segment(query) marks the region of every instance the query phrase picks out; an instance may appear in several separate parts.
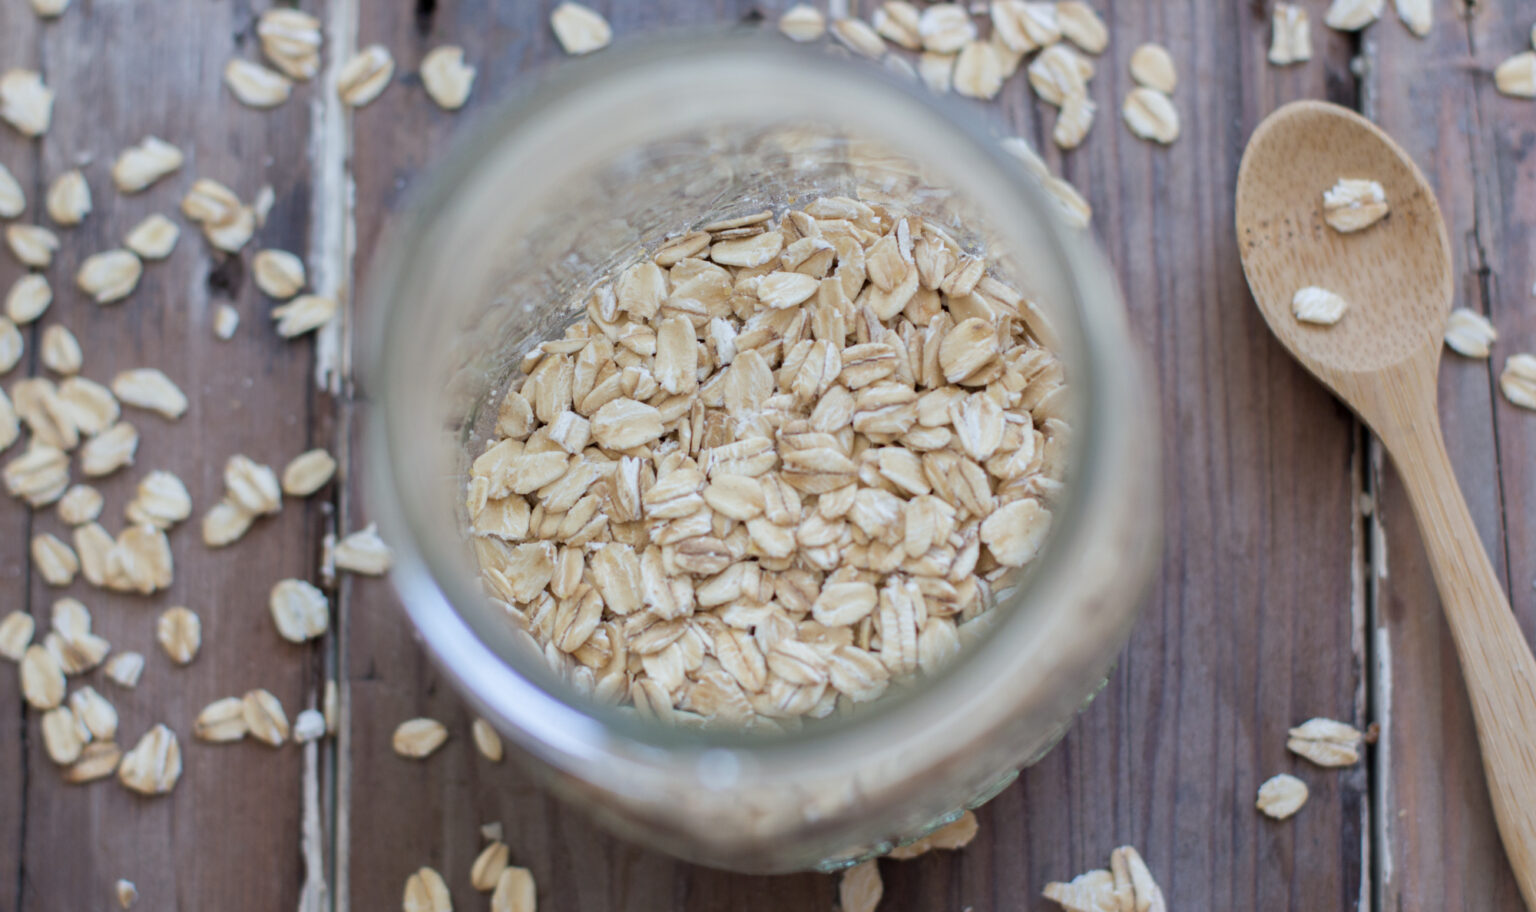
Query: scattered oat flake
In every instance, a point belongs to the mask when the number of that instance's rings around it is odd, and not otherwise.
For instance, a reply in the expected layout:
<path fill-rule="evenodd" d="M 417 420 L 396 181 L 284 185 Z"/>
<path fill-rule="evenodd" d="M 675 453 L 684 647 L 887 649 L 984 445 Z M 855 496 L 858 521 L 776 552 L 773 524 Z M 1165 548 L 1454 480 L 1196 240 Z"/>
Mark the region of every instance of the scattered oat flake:
<path fill-rule="evenodd" d="M 1456 308 L 1448 316 L 1444 337 L 1446 344 L 1459 354 L 1471 358 L 1489 358 L 1491 345 L 1498 340 L 1498 333 L 1490 321 L 1482 315 L 1466 308 Z"/>
<path fill-rule="evenodd" d="M 223 547 L 233 543 L 241 538 L 249 528 L 256 515 L 235 501 L 226 497 L 217 504 L 205 515 L 202 523 L 201 532 L 204 543 L 210 547 Z"/>
<path fill-rule="evenodd" d="M 394 73 L 394 61 L 388 50 L 381 45 L 375 44 L 364 48 L 343 65 L 338 78 L 337 91 L 343 101 L 351 107 L 363 107 L 378 97 L 388 85 Z"/>
<path fill-rule="evenodd" d="M 1511 56 L 1498 65 L 1494 73 L 1495 84 L 1499 92 L 1508 96 L 1522 98 L 1536 98 L 1536 51 L 1526 51 Z"/>
<path fill-rule="evenodd" d="M 473 739 L 480 753 L 488 760 L 499 763 L 503 757 L 503 745 L 500 737 L 493 727 L 485 719 L 477 717 L 473 720 L 471 728 Z"/>
<path fill-rule="evenodd" d="M 53 655 L 41 645 L 35 643 L 26 647 L 20 661 L 20 678 L 23 696 L 31 707 L 40 711 L 50 710 L 60 705 L 65 695 L 65 676 Z"/>
<path fill-rule="evenodd" d="M 1126 845 L 1114 849 L 1111 854 L 1110 867 L 1114 888 L 1113 892 L 1120 910 L 1142 910 L 1146 912 L 1167 912 L 1166 902 L 1160 889 L 1139 852 L 1132 846 Z"/>
<path fill-rule="evenodd" d="M 135 747 L 122 755 L 118 776 L 123 785 L 136 792 L 146 795 L 166 794 L 173 789 L 182 771 L 182 765 L 179 746 L 175 734 L 163 724 L 157 724 L 139 740 Z"/>
<path fill-rule="evenodd" d="M 1432 0 L 1396 0 L 1396 9 L 1399 17 L 1407 28 L 1415 35 L 1419 37 L 1426 37 L 1432 29 L 1433 21 Z"/>
<path fill-rule="evenodd" d="M 984 99 L 994 98 L 1001 89 L 1004 77 L 1001 62 L 995 49 L 989 42 L 973 41 L 964 46 L 956 57 L 951 86 L 956 93 L 966 97 Z"/>
<path fill-rule="evenodd" d="M 812 42 L 820 39 L 826 33 L 826 17 L 814 7 L 804 4 L 798 4 L 789 8 L 779 19 L 778 26 L 782 34 L 796 42 Z"/>
<path fill-rule="evenodd" d="M 256 462 L 243 454 L 236 454 L 227 461 L 224 470 L 224 480 L 228 498 L 251 514 L 268 514 L 280 512 L 281 507 L 281 488 L 276 475 L 270 467 Z"/>
<path fill-rule="evenodd" d="M 491 898 L 491 912 L 536 912 L 536 902 L 537 896 L 536 885 L 530 870 L 521 867 L 509 866 L 501 874 Z"/>
<path fill-rule="evenodd" d="M 6 295 L 5 304 L 5 312 L 8 319 L 15 325 L 27 325 L 38 319 L 51 305 L 53 298 L 51 287 L 43 275 L 36 273 L 28 273 L 18 278 Z"/>
<path fill-rule="evenodd" d="M 4 165 L 0 163 L 0 218 L 14 218 L 21 214 L 25 209 L 26 202 L 25 195 L 19 183 L 11 172 Z"/>
<path fill-rule="evenodd" d="M 255 212 L 251 206 L 240 205 L 234 212 L 233 217 L 225 222 L 217 224 L 206 221 L 203 225 L 203 233 L 208 242 L 216 248 L 229 253 L 238 253 L 251 238 L 255 228 Z"/>
<path fill-rule="evenodd" d="M 188 401 L 178 386 L 157 368 L 138 368 L 118 373 L 111 382 L 111 390 L 122 404 L 155 412 L 169 419 L 177 419 L 187 411 Z"/>
<path fill-rule="evenodd" d="M 120 421 L 101 433 L 87 441 L 80 451 L 80 464 L 82 472 L 89 477 L 102 477 L 133 463 L 139 440 L 137 429 L 130 422 Z"/>
<path fill-rule="evenodd" d="M 434 719 L 422 717 L 409 720 L 400 724 L 393 733 L 392 740 L 393 749 L 399 755 L 406 758 L 423 759 L 435 752 L 448 739 L 448 731 L 441 723 Z"/>
<path fill-rule="evenodd" d="M 878 59 L 886 53 L 886 46 L 884 40 L 867 22 L 854 18 L 840 18 L 833 21 L 830 26 L 830 32 L 836 41 L 858 55 L 872 59 Z"/>
<path fill-rule="evenodd" d="M 1374 180 L 1341 178 L 1324 193 L 1323 204 L 1324 217 L 1328 224 L 1341 233 L 1360 231 L 1373 225 L 1388 213 L 1389 206 L 1382 185 Z"/>
<path fill-rule="evenodd" d="M 1287 3 L 1276 3 L 1273 9 L 1272 22 L 1272 40 L 1268 58 L 1272 64 L 1282 66 L 1309 60 L 1311 56 L 1310 25 L 1307 11 L 1298 5 Z"/>
<path fill-rule="evenodd" d="M 22 335 L 14 323 L 8 317 L 0 316 L 0 374 L 6 373 L 15 367 L 23 354 L 25 345 Z M 6 444 L 0 443 L 0 449 L 4 449 Z"/>
<path fill-rule="evenodd" d="M 299 713 L 294 722 L 292 729 L 292 735 L 295 743 L 305 743 L 318 740 L 326 735 L 327 730 L 324 716 L 318 709 L 308 708 Z"/>
<path fill-rule="evenodd" d="M 492 892 L 509 865 L 509 847 L 498 839 L 491 842 L 483 848 L 472 863 L 471 872 L 471 884 L 478 892 Z"/>
<path fill-rule="evenodd" d="M 156 631 L 157 640 L 171 660 L 180 665 L 187 665 L 194 660 L 201 644 L 201 627 L 198 615 L 186 607 L 178 606 L 167 609 L 158 619 Z"/>
<path fill-rule="evenodd" d="M 303 289 L 306 279 L 306 271 L 302 260 L 296 254 L 276 249 L 267 249 L 258 252 L 252 260 L 252 274 L 257 287 L 267 296 L 280 300 L 287 300 Z"/>
<path fill-rule="evenodd" d="M 193 723 L 193 734 L 196 739 L 212 743 L 227 743 L 242 740 L 248 732 L 245 718 L 244 701 L 238 697 L 225 697 L 210 703 L 200 711 Z"/>
<path fill-rule="evenodd" d="M 604 48 L 612 41 L 612 31 L 610 25 L 602 15 L 587 6 L 571 2 L 560 3 L 550 14 L 550 23 L 557 39 L 566 53 L 573 55 L 582 55 Z"/>
<path fill-rule="evenodd" d="M 125 516 L 130 523 L 137 525 L 150 525 L 162 529 L 169 529 L 190 516 L 193 504 L 189 493 L 179 477 L 168 471 L 159 470 L 148 473 L 137 486 L 136 497 L 125 506 Z"/>
<path fill-rule="evenodd" d="M 44 83 L 40 74 L 34 71 L 18 69 L 10 69 L 0 76 L 0 117 L 24 135 L 30 137 L 37 137 L 47 132 L 50 124 L 54 97 L 52 92 Z"/>
<path fill-rule="evenodd" d="M 925 52 L 919 56 L 917 68 L 920 79 L 932 91 L 939 94 L 949 92 L 953 85 L 953 73 L 956 55 Z"/>
<path fill-rule="evenodd" d="M 130 230 L 124 239 L 124 246 L 144 260 L 160 260 L 168 257 L 173 250 L 179 238 L 180 228 L 166 216 L 156 213 L 147 217 Z"/>
<path fill-rule="evenodd" d="M 1077 95 L 1067 99 L 1060 109 L 1053 130 L 1052 138 L 1057 146 L 1064 149 L 1075 149 L 1081 144 L 1092 125 L 1096 111 L 1096 104 L 1085 95 Z"/>
<path fill-rule="evenodd" d="M 94 521 L 100 514 L 103 504 L 103 497 L 99 491 L 87 485 L 77 484 L 68 489 L 57 504 L 58 517 L 68 525 L 75 526 Z"/>
<path fill-rule="evenodd" d="M 292 83 L 288 77 L 251 61 L 236 58 L 229 60 L 224 69 L 224 82 L 239 101 L 247 106 L 264 109 L 282 104 L 291 95 Z"/>
<path fill-rule="evenodd" d="M 107 677 L 120 686 L 126 689 L 132 689 L 136 687 L 144 666 L 144 657 L 138 652 L 123 652 L 115 655 L 106 662 L 105 673 Z"/>
<path fill-rule="evenodd" d="M 17 259 L 27 266 L 39 269 L 46 269 L 51 265 L 53 255 L 59 247 L 59 239 L 54 233 L 43 227 L 34 225 L 14 224 L 6 227 L 6 239 L 8 245 Z"/>
<path fill-rule="evenodd" d="M 45 198 L 45 207 L 51 219 L 62 226 L 71 226 L 78 225 L 92 209 L 92 201 L 89 187 L 80 169 L 72 169 L 62 174 L 50 185 Z"/>
<path fill-rule="evenodd" d="M 285 338 L 292 338 L 310 332 L 327 324 L 337 313 L 337 305 L 334 299 L 317 295 L 307 294 L 293 299 L 290 303 L 273 309 L 272 316 L 277 322 L 277 332 Z"/>
<path fill-rule="evenodd" d="M 32 559 L 44 581 L 50 586 L 61 587 L 71 585 L 79 568 L 79 562 L 73 550 L 65 543 L 49 532 L 33 537 L 30 549 Z"/>
<path fill-rule="evenodd" d="M 408 878 L 404 889 L 403 908 L 404 912 L 452 912 L 451 896 L 446 884 L 440 874 L 430 867 L 422 867 Z"/>
<path fill-rule="evenodd" d="M 326 597 L 318 588 L 303 580 L 286 579 L 277 583 L 270 592 L 269 607 L 276 626 L 281 636 L 290 642 L 299 643 L 322 636 L 328 628 L 329 606 Z"/>
<path fill-rule="evenodd" d="M 1096 869 L 1079 875 L 1069 882 L 1052 882 L 1047 884 L 1042 893 L 1044 897 L 1056 903 L 1069 912 L 1113 912 L 1121 907 L 1115 893 L 1114 877 L 1109 870 Z"/>
<path fill-rule="evenodd" d="M 35 622 L 31 615 L 19 610 L 13 610 L 0 621 L 0 655 L 15 662 L 20 662 L 27 648 L 30 644 L 35 631 Z"/>
<path fill-rule="evenodd" d="M 393 561 L 392 551 L 379 536 L 375 525 L 371 524 L 365 528 L 347 535 L 337 543 L 334 554 L 336 568 L 365 575 L 381 575 L 389 570 Z"/>
<path fill-rule="evenodd" d="M 114 886 L 114 895 L 121 909 L 127 910 L 132 907 L 138 898 L 138 892 L 134 883 L 125 879 L 119 879 Z"/>
<path fill-rule="evenodd" d="M 1256 807 L 1265 814 L 1277 820 L 1288 818 L 1299 810 L 1308 798 L 1308 789 L 1304 782 L 1297 778 L 1288 774 L 1279 774 L 1264 782 L 1259 789 Z"/>
<path fill-rule="evenodd" d="M 1499 385 L 1506 398 L 1514 405 L 1528 409 L 1536 410 L 1536 355 L 1521 353 L 1508 357 L 1499 378 Z"/>
<path fill-rule="evenodd" d="M 221 303 L 216 308 L 214 318 L 214 331 L 216 338 L 222 341 L 226 341 L 233 337 L 238 327 L 240 319 L 238 311 L 231 305 L 227 303 Z"/>
<path fill-rule="evenodd" d="M 1058 26 L 1063 37 L 1089 53 L 1101 54 L 1107 46 L 1109 35 L 1107 27 L 1102 19 L 1089 5 L 1079 0 L 1060 0 L 1055 4 Z"/>
<path fill-rule="evenodd" d="M 49 19 L 56 18 L 64 13 L 69 5 L 70 0 L 29 0 L 34 12 L 40 18 Z"/>
<path fill-rule="evenodd" d="M 66 706 L 60 706 L 43 714 L 40 721 L 45 751 L 54 763 L 61 766 L 68 766 L 78 758 L 86 742 L 82 734 L 82 730 L 72 710 Z"/>
<path fill-rule="evenodd" d="M 281 487 L 285 494 L 296 497 L 306 497 L 314 493 L 330 481 L 334 474 L 337 466 L 335 459 L 323 448 L 317 448 L 301 454 L 289 462 L 282 472 Z"/>
<path fill-rule="evenodd" d="M 47 327 L 42 336 L 40 348 L 40 358 L 46 368 L 56 373 L 67 376 L 78 373 L 83 365 L 83 353 L 78 341 L 72 332 L 62 324 L 54 324 Z"/>
<path fill-rule="evenodd" d="M 953 850 L 965 847 L 976 837 L 979 828 L 976 817 L 972 811 L 967 810 L 957 819 L 912 842 L 894 849 L 888 853 L 886 857 L 899 860 L 907 860 L 921 855 L 933 850 Z"/>
<path fill-rule="evenodd" d="M 1301 321 L 1321 325 L 1331 325 L 1337 323 L 1344 315 L 1349 303 L 1337 294 L 1326 289 L 1314 286 L 1309 286 L 1298 290 L 1293 297 L 1292 308 L 1294 316 Z"/>
<path fill-rule="evenodd" d="M 1156 90 L 1139 85 L 1128 93 L 1124 102 L 1122 113 L 1126 123 L 1134 134 L 1143 139 L 1149 139 L 1164 144 L 1170 144 L 1177 139 L 1180 131 L 1179 113 L 1168 96 Z"/>
<path fill-rule="evenodd" d="M 960 3 L 936 3 L 923 10 L 917 24 L 917 36 L 920 40 L 922 49 L 932 53 L 951 54 L 958 53 L 964 47 L 977 39 L 978 33 L 969 13 Z"/>
<path fill-rule="evenodd" d="M 151 135 L 144 138 L 138 145 L 130 147 L 120 153 L 112 168 L 112 178 L 119 191 L 128 194 L 140 192 L 162 178 L 178 170 L 184 162 L 184 156 L 180 149 L 174 145 Z"/>
<path fill-rule="evenodd" d="M 477 70 L 464 62 L 464 49 L 456 45 L 445 45 L 436 48 L 426 54 L 420 65 L 420 73 L 426 93 L 444 110 L 457 110 L 463 107 L 472 90 Z"/>
<path fill-rule="evenodd" d="M 916 7 L 906 0 L 888 0 L 874 10 L 870 21 L 876 32 L 884 38 L 901 47 L 911 50 L 918 50 L 923 46 L 919 31 L 919 13 Z M 900 59 L 893 57 L 887 59 Z"/>
<path fill-rule="evenodd" d="M 119 249 L 88 256 L 81 264 L 76 276 L 77 284 L 81 290 L 91 295 L 98 304 L 107 304 L 121 300 L 133 291 L 142 273 L 142 264 L 138 257 L 129 250 Z"/>
<path fill-rule="evenodd" d="M 117 745 L 111 741 L 93 741 L 84 746 L 78 760 L 63 771 L 62 778 L 67 784 L 82 784 L 102 779 L 111 775 L 117 770 L 122 754 Z"/>
<path fill-rule="evenodd" d="M 1342 31 L 1358 31 L 1378 19 L 1384 10 L 1386 0 L 1333 0 L 1325 16 L 1325 23 L 1328 27 Z"/>
<path fill-rule="evenodd" d="M 1292 752 L 1324 767 L 1340 767 L 1352 765 L 1359 761 L 1362 733 L 1346 723 L 1320 717 L 1311 719 L 1299 726 L 1289 730 L 1287 748 Z"/>
<path fill-rule="evenodd" d="M 267 690 L 258 688 L 247 692 L 243 697 L 244 717 L 247 729 L 250 736 L 273 747 L 281 746 L 289 737 L 289 725 L 280 701 Z"/>
<path fill-rule="evenodd" d="M 1129 71 L 1133 79 L 1142 86 L 1171 95 L 1177 84 L 1177 75 L 1176 66 L 1170 53 L 1163 46 L 1153 43 L 1144 43 L 1136 48 L 1129 59 Z"/>
<path fill-rule="evenodd" d="M 69 698 L 70 705 L 76 717 L 89 733 L 91 738 L 102 741 L 114 740 L 119 720 L 115 707 L 91 686 L 87 685 L 77 690 Z"/>
<path fill-rule="evenodd" d="M 883 885 L 876 860 L 869 860 L 850 868 L 843 873 L 839 885 L 839 901 L 843 912 L 874 912 L 883 894 Z"/>
<path fill-rule="evenodd" d="M 322 40 L 320 20 L 297 9 L 274 7 L 263 12 L 258 20 L 256 30 L 264 56 L 287 76 L 297 80 L 306 80 L 314 77 L 319 71 Z"/>
<path fill-rule="evenodd" d="M 181 201 L 181 210 L 186 217 L 200 224 L 224 225 L 238 220 L 242 206 L 240 199 L 230 188 L 209 178 L 198 178 Z"/>

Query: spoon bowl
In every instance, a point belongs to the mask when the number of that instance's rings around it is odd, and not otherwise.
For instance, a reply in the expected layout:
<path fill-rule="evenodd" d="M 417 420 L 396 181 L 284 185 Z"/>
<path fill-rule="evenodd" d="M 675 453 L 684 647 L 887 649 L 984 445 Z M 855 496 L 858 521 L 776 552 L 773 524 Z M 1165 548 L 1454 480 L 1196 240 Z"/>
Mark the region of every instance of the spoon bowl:
<path fill-rule="evenodd" d="M 1416 515 L 1467 684 L 1493 809 L 1507 856 L 1528 908 L 1536 910 L 1536 661 L 1513 614 L 1463 499 L 1441 436 L 1436 399 L 1436 379 L 1445 324 L 1453 296 L 1452 261 L 1446 230 L 1431 187 L 1403 150 L 1378 128 L 1348 109 L 1321 102 L 1297 102 L 1277 110 L 1258 127 L 1244 155 L 1237 182 L 1236 227 L 1244 269 L 1256 301 L 1272 331 L 1294 356 L 1367 422 L 1393 458 Z M 1323 193 L 1341 178 L 1373 179 L 1382 185 L 1390 210 L 1384 219 L 1361 231 L 1341 234 L 1323 220 Z M 1341 320 L 1329 327 L 1303 323 L 1291 312 L 1292 295 L 1307 286 L 1319 286 L 1342 296 L 1349 304 Z"/>
<path fill-rule="evenodd" d="M 1453 296 L 1452 257 L 1444 221 L 1432 190 L 1412 160 L 1385 132 L 1353 111 L 1323 102 L 1305 101 L 1284 106 L 1265 120 L 1252 137 L 1240 165 L 1236 207 L 1239 242 L 1244 268 L 1254 295 L 1272 330 L 1308 369 L 1331 385 L 1338 376 L 1367 372 L 1429 356 L 1428 370 L 1433 371 L 1441 350 L 1441 335 Z M 1369 178 L 1381 183 L 1391 210 L 1381 221 L 1362 231 L 1341 234 L 1323 221 L 1322 196 L 1339 178 Z M 1304 323 L 1293 317 L 1290 300 L 1299 287 L 1317 285 L 1341 295 L 1351 306 L 1333 327 Z"/>

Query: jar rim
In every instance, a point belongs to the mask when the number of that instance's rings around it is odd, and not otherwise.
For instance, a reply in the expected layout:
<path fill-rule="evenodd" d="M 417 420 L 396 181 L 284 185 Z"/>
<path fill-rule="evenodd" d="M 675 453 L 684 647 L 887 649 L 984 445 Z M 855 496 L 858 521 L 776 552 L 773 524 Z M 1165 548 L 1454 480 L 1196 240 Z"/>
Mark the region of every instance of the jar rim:
<path fill-rule="evenodd" d="M 380 524 L 397 551 L 393 580 L 411 619 L 439 663 L 481 712 L 545 759 L 623 757 L 658 768 L 695 762 L 701 753 L 720 748 L 762 758 L 766 768 L 808 745 L 853 756 L 868 753 L 871 735 L 900 731 L 892 716 L 909 713 L 963 740 L 1003 722 L 1002 716 L 964 721 L 942 706 L 982 676 L 1019 662 L 1003 650 L 1027 636 L 1046 600 L 1076 589 L 1070 576 L 1082 563 L 1069 553 L 1092 542 L 1086 515 L 1097 484 L 1126 460 L 1112 414 L 1146 406 L 1139 370 L 1112 275 L 1088 238 L 1075 236 L 1053 215 L 1052 204 L 990 135 L 980 119 L 919 91 L 906 91 L 892 76 L 864 63 L 833 59 L 774 38 L 736 34 L 666 38 L 617 48 L 563 67 L 526 93 L 507 100 L 440 164 L 377 263 L 367 288 L 381 314 L 369 335 L 368 384 L 378 395 L 380 410 L 367 422 L 368 490 Z M 550 684 L 552 674 L 492 649 L 465 618 L 462 606 L 479 597 L 478 584 L 457 578 L 443 544 L 415 534 L 431 526 L 419 499 L 406 494 L 396 448 L 420 429 L 402 426 L 392 406 L 401 380 L 383 366 L 411 348 L 390 313 L 411 305 L 420 282 L 412 273 L 433 248 L 422 239 L 482 177 L 492 161 L 528 154 L 533 136 L 545 144 L 577 114 L 613 105 L 615 92 L 641 98 L 723 63 L 740 83 L 744 72 L 777 75 L 789 90 L 815 85 L 901 113 L 910 129 L 935 131 L 923 141 L 976 169 L 973 178 L 1008 201 L 988 207 L 1031 222 L 1048 242 L 1072 300 L 1058 312 L 1073 314 L 1080 324 L 1065 342 L 1074 347 L 1069 366 L 1075 403 L 1073 474 L 1031 580 L 1001 610 L 993 636 L 930 680 L 842 719 L 808 725 L 800 732 L 770 738 L 716 729 L 672 728 L 626 717 Z M 1111 631 L 1094 652 L 1118 653 L 1128 622 Z M 848 113 L 850 122 L 867 123 L 868 110 Z M 1004 233 L 1019 236 L 1018 226 L 993 225 Z"/>

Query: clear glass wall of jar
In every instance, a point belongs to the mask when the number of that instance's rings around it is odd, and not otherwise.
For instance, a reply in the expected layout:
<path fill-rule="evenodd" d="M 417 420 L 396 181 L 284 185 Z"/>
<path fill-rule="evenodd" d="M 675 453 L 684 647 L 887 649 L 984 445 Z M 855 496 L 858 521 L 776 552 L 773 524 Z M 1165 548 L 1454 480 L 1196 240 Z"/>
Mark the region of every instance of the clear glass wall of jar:
<path fill-rule="evenodd" d="M 611 50 L 563 69 L 497 111 L 433 173 L 391 238 L 362 296 L 368 355 L 361 392 L 372 401 L 366 450 L 370 506 L 397 554 L 394 582 L 425 645 L 475 709 L 505 734 L 551 787 L 630 839 L 701 863 L 756 872 L 835 868 L 917 837 L 994 794 L 1057 741 L 1078 709 L 1100 688 L 1129 631 L 1156 553 L 1159 477 L 1156 408 L 1110 271 L 1087 234 L 1064 226 L 1029 174 L 972 117 L 874 67 L 767 38 L 712 35 Z M 820 195 L 848 195 L 915 212 L 985 256 L 1036 305 L 1030 328 L 1063 360 L 1070 388 L 1071 468 L 1046 548 L 1017 587 L 999 594 L 990 631 L 945 671 L 880 699 L 863 710 L 770 738 L 718 730 L 664 727 L 585 699 L 558 678 L 480 589 L 463 513 L 465 475 L 524 352 L 577 319 L 593 284 L 679 230 L 758 209 L 802 205 Z"/>

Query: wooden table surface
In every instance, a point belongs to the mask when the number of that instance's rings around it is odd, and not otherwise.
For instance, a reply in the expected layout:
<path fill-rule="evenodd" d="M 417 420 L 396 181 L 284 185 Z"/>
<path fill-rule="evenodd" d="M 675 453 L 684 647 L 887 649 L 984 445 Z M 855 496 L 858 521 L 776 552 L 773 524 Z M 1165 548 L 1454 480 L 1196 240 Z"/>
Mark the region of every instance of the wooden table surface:
<path fill-rule="evenodd" d="M 1174 909 L 1520 909 L 1493 824 L 1455 655 L 1399 480 L 1362 427 L 1282 352 L 1250 300 L 1233 242 L 1233 184 L 1244 141 L 1266 113 L 1292 98 L 1324 98 L 1361 109 L 1404 143 L 1434 183 L 1454 240 L 1458 304 L 1489 315 L 1502 333 L 1491 363 L 1446 356 L 1439 389 L 1448 445 L 1475 517 L 1528 638 L 1536 632 L 1536 418 L 1501 399 L 1494 381 L 1506 355 L 1536 347 L 1536 107 L 1495 93 L 1491 68 L 1528 44 L 1533 15 L 1523 4 L 1436 0 L 1433 34 L 1417 40 L 1391 14 L 1358 37 L 1323 29 L 1324 2 L 1309 0 L 1315 55 L 1284 70 L 1267 65 L 1269 2 L 1094 0 L 1113 36 L 1091 87 L 1101 115 L 1081 149 L 1061 155 L 1048 142 L 1051 119 L 1018 75 L 988 109 L 1086 193 L 1161 391 L 1165 555 L 1149 601 L 1115 673 L 1061 745 L 979 813 L 981 834 L 967 850 L 883 864 L 887 912 L 1004 912 L 1045 908 L 1042 885 L 1106 863 L 1111 847 L 1139 845 Z M 467 884 L 482 822 L 501 821 L 515 862 L 533 869 L 545 912 L 832 910 L 836 880 L 813 874 L 767 879 L 694 868 L 610 838 L 536 789 L 511 763 L 492 765 L 473 751 L 467 712 L 421 653 L 384 580 L 345 576 L 335 588 L 332 635 L 301 648 L 276 637 L 265 604 L 270 583 L 290 575 L 319 581 L 323 536 L 361 527 L 359 401 L 351 382 L 353 287 L 414 180 L 480 107 L 559 56 L 543 2 L 301 0 L 327 24 L 327 73 L 272 112 L 237 106 L 219 80 L 229 56 L 255 58 L 254 7 L 240 0 L 77 0 L 59 20 L 42 22 L 19 0 L 0 8 L 0 67 L 39 68 L 58 94 L 52 130 L 36 142 L 0 126 L 0 159 L 26 187 L 35 220 L 46 182 L 81 160 L 98 202 L 49 270 L 57 301 L 27 333 L 29 357 L 2 382 L 44 372 L 35 355 L 40 327 L 62 322 L 81 338 L 88 376 L 103 381 L 125 367 L 160 366 L 188 392 L 192 409 L 179 423 L 135 414 L 143 435 L 136 465 L 101 484 L 113 526 L 141 473 L 167 467 L 185 479 L 200 514 L 219 497 L 224 459 L 237 452 L 278 467 L 309 446 L 330 446 L 344 464 L 336 484 L 260 523 L 234 548 L 208 551 L 190 522 L 172 535 L 177 575 L 171 590 L 149 599 L 46 586 L 26 557 L 31 534 L 64 531 L 55 513 L 0 501 L 0 613 L 24 607 L 45 627 L 51 603 L 66 592 L 85 600 L 114 649 L 142 651 L 149 665 L 136 691 L 87 677 L 118 706 L 123 742 L 163 720 L 180 735 L 186 772 L 171 797 L 141 799 L 112 782 L 63 785 L 12 673 L 0 685 L 0 911 L 106 910 L 117 877 L 137 882 L 142 910 L 294 909 L 305 874 L 305 749 L 194 743 L 190 720 L 211 699 L 266 686 L 295 714 L 339 680 L 344 726 L 309 756 L 318 839 L 308 851 L 338 910 L 398 909 L 406 875 L 423 864 L 445 872 L 460 910 L 488 906 Z M 170 212 L 196 176 L 218 178 L 248 200 L 270 184 L 277 204 L 242 257 L 219 256 L 191 229 L 123 305 L 99 309 L 72 287 L 75 266 L 152 211 Z M 249 277 L 250 255 L 264 246 L 301 252 L 317 289 L 341 297 L 347 317 L 315 340 L 280 341 Z M 1130 52 L 1144 40 L 1166 44 L 1179 64 L 1183 136 L 1169 149 L 1135 139 L 1117 118 Z M 657 26 L 774 19 L 783 3 L 763 0 L 598 0 L 620 39 Z M 1312 767 L 1284 751 L 1286 727 L 1318 714 L 1381 728 L 1362 764 L 1337 773 Z M 349 113 L 325 89 L 342 47 L 386 45 L 398 64 L 395 83 L 371 106 Z M 181 172 L 140 196 L 118 196 L 106 174 L 116 152 L 150 133 L 189 151 Z M 480 73 L 467 111 L 444 113 L 427 99 L 416 71 L 426 50 L 457 42 Z M 153 642 L 154 617 L 172 604 L 188 604 L 203 617 L 204 650 L 190 668 L 173 667 Z M 1276 824 L 1251 808 L 1258 784 L 1287 770 L 1307 780 L 1313 797 L 1293 820 Z M 444 720 L 454 737 L 424 763 L 389 752 L 394 725 L 419 714 Z M 232 342 L 214 341 L 212 315 L 221 302 L 237 306 L 243 322 Z M 0 254 L 0 288 L 21 274 L 10 254 Z"/>

